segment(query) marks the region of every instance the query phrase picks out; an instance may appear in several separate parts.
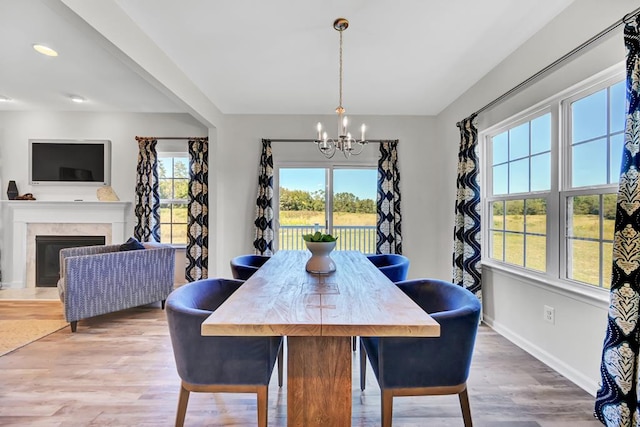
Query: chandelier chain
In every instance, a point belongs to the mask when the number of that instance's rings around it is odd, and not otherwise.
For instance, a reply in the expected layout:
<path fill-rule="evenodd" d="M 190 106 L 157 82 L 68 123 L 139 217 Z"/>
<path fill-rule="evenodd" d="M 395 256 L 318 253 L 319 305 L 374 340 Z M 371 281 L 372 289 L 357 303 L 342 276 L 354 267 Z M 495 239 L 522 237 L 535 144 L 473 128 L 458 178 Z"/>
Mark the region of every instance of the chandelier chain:
<path fill-rule="evenodd" d="M 338 108 L 343 112 L 343 30 L 339 31 L 340 35 L 339 40 L 339 104 Z"/>

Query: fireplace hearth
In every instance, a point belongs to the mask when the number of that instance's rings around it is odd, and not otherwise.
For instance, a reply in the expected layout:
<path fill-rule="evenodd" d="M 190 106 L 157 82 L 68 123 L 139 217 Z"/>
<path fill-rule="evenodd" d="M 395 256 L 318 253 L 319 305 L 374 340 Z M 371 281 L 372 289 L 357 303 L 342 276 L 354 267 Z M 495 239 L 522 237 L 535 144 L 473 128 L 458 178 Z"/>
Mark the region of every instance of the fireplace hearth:
<path fill-rule="evenodd" d="M 97 245 L 105 245 L 105 236 L 64 235 L 35 235 L 36 248 L 35 259 L 35 283 L 36 287 L 55 287 L 59 278 L 59 272 L 60 268 L 59 261 L 59 251 L 64 248 Z"/>

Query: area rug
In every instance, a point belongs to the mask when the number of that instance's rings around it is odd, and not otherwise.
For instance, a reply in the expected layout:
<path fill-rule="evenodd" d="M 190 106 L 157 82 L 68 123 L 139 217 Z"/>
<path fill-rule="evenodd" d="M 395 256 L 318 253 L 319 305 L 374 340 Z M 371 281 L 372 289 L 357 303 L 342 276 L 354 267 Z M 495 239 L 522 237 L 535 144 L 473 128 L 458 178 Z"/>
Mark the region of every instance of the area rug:
<path fill-rule="evenodd" d="M 39 319 L 32 319 L 18 320 L 13 319 L 9 320 L 0 320 L 0 357 L 61 329 L 69 324 L 63 320 Z"/>
<path fill-rule="evenodd" d="M 14 301 L 0 300 L 0 357 L 57 331 L 68 325 L 62 313 L 60 301 Z"/>

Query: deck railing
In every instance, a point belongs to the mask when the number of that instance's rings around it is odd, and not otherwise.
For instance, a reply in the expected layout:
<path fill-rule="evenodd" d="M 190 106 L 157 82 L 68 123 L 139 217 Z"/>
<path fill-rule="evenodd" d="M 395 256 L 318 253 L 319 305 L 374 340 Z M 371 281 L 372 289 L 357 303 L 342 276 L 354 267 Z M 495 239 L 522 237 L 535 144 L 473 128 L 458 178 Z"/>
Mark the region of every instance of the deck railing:
<path fill-rule="evenodd" d="M 337 237 L 336 250 L 357 250 L 368 254 L 372 254 L 376 252 L 376 226 L 333 226 L 333 235 Z M 284 250 L 302 250 L 306 249 L 302 236 L 306 234 L 314 233 L 323 230 L 318 223 L 313 225 L 288 225 L 279 227 L 278 242 L 279 249 Z"/>

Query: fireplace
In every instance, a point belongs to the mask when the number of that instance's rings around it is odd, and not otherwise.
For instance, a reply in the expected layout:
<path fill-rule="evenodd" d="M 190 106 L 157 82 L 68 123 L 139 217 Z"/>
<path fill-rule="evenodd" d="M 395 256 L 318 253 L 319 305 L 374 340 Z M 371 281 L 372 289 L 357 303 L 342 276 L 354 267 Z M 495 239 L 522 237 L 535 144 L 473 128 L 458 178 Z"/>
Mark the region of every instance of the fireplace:
<path fill-rule="evenodd" d="M 55 287 L 59 278 L 59 272 L 60 268 L 59 261 L 59 251 L 64 248 L 84 246 L 105 245 L 105 236 L 65 235 L 35 235 L 35 283 L 36 287 Z"/>

